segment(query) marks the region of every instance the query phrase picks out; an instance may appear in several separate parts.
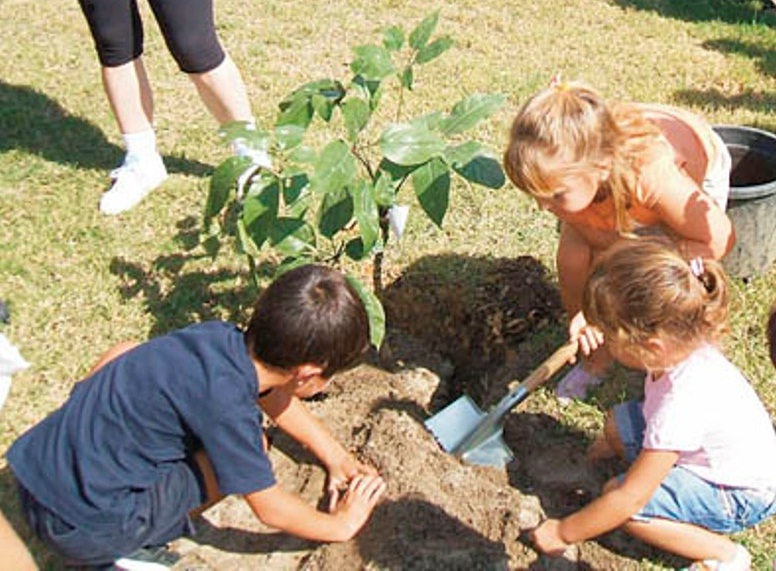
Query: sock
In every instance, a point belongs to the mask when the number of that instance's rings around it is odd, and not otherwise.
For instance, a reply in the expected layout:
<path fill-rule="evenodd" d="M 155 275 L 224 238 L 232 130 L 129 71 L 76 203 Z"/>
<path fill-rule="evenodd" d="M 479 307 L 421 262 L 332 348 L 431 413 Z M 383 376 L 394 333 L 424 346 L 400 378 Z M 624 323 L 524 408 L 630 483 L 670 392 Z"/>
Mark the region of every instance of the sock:
<path fill-rule="evenodd" d="M 144 157 L 157 154 L 155 133 L 153 129 L 148 129 L 136 133 L 122 134 L 127 156 Z"/>

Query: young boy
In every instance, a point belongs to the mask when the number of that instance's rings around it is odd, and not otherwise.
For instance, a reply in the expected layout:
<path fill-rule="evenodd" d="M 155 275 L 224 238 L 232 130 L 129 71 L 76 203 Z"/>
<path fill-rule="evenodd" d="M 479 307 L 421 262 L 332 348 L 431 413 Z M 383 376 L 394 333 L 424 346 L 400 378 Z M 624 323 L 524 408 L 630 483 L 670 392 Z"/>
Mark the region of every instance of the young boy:
<path fill-rule="evenodd" d="M 368 320 L 361 300 L 342 275 L 328 268 L 310 265 L 288 271 L 271 284 L 259 298 L 246 332 L 224 322 L 207 322 L 191 326 L 138 345 L 126 343 L 113 347 L 100 360 L 86 379 L 77 384 L 63 406 L 19 438 L 6 455 L 18 482 L 23 511 L 34 532 L 73 564 L 94 566 L 107 565 L 145 548 L 160 546 L 193 530 L 189 518 L 227 494 L 242 494 L 258 518 L 267 525 L 304 538 L 322 541 L 344 541 L 352 538 L 365 523 L 386 487 L 374 469 L 361 463 L 345 450 L 299 400 L 320 392 L 333 374 L 356 362 L 368 346 Z M 261 410 L 318 457 L 328 470 L 331 497 L 329 513 L 319 511 L 277 486 L 266 450 Z M 347 488 L 340 499 L 338 489 Z"/>

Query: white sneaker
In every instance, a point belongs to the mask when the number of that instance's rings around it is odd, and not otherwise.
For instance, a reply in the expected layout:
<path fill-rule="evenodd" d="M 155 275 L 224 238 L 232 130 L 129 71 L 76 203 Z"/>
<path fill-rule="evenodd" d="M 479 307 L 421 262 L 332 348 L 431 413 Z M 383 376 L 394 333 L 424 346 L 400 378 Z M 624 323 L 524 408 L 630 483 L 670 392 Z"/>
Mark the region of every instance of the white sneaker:
<path fill-rule="evenodd" d="M 127 155 L 122 165 L 110 173 L 110 177 L 114 181 L 111 187 L 101 198 L 99 207 L 102 214 L 115 215 L 133 208 L 151 191 L 159 186 L 168 176 L 162 159 L 159 154 L 139 158 L 135 155 Z"/>

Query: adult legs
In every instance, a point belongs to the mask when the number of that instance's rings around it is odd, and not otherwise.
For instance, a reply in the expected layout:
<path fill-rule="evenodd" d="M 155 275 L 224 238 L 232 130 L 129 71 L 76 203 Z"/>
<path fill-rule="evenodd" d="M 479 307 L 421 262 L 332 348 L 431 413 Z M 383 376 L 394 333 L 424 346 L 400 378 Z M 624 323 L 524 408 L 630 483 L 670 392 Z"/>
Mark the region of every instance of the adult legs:
<path fill-rule="evenodd" d="M 120 130 L 123 135 L 142 132 L 153 128 L 153 98 L 151 86 L 141 56 L 127 63 L 114 67 L 102 67 L 102 80 L 107 97 Z"/>
<path fill-rule="evenodd" d="M 212 70 L 202 73 L 191 73 L 189 76 L 196 88 L 204 104 L 219 124 L 223 124 L 232 121 L 241 121 L 252 122 L 253 118 L 247 91 L 239 70 L 229 55 L 225 54 L 223 62 Z"/>

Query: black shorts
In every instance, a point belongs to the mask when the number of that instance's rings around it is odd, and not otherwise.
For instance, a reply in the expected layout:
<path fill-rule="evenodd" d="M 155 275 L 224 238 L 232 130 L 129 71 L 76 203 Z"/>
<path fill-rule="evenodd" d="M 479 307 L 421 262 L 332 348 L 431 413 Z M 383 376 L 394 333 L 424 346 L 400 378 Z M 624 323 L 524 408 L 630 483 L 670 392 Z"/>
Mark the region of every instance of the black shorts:
<path fill-rule="evenodd" d="M 187 73 L 204 73 L 212 70 L 223 62 L 225 55 L 214 27 L 213 0 L 148 0 L 169 50 L 181 70 Z M 136 0 L 78 0 L 87 20 L 101 64 L 105 67 L 115 67 L 126 64 L 142 55 L 144 44 L 143 26 Z"/>

